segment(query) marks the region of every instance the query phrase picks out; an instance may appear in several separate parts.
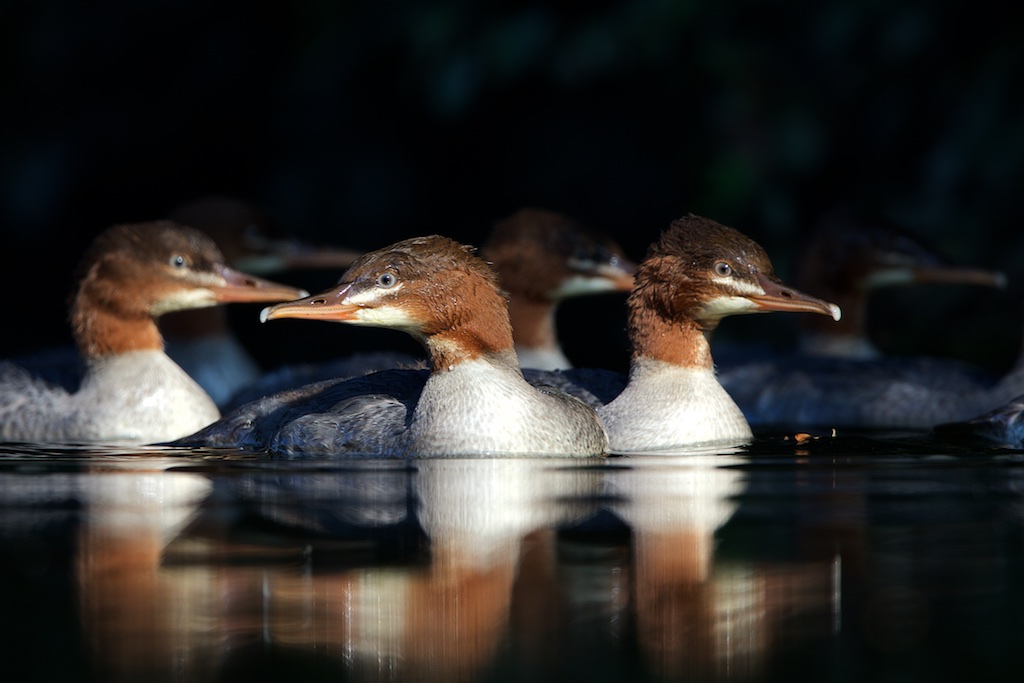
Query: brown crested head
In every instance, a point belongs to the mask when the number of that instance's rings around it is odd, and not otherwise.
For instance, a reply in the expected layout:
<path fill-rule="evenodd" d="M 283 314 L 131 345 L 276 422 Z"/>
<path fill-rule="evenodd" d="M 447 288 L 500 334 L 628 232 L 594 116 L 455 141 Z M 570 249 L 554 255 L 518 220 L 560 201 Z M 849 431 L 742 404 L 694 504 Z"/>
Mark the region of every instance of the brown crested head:
<path fill-rule="evenodd" d="M 207 236 L 197 230 L 168 221 L 158 221 L 145 223 L 118 225 L 107 229 L 94 240 L 83 256 L 79 266 L 78 293 L 105 304 L 109 308 L 129 316 L 149 316 L 161 301 L 182 288 L 182 283 L 193 278 L 192 273 L 212 273 L 215 265 L 224 263 L 224 259 L 217 245 Z"/>
<path fill-rule="evenodd" d="M 637 284 L 629 300 L 631 310 L 648 310 L 667 320 L 691 320 L 702 327 L 716 325 L 721 316 L 705 315 L 711 301 L 722 296 L 742 296 L 759 289 L 758 280 L 765 279 L 777 282 L 770 260 L 761 246 L 738 231 L 709 219 L 691 215 L 674 222 L 649 249 L 646 257 L 637 270 Z"/>
<path fill-rule="evenodd" d="M 261 319 L 295 318 L 316 319 L 403 330 L 424 341 L 431 351 L 436 346 L 456 346 L 471 356 L 483 352 L 502 351 L 512 347 L 511 327 L 508 320 L 506 300 L 498 285 L 496 273 L 475 254 L 473 248 L 444 237 L 435 235 L 404 240 L 383 249 L 363 255 L 348 269 L 334 289 L 301 300 L 266 308 Z"/>
<path fill-rule="evenodd" d="M 570 296 L 602 291 L 628 291 L 632 285 L 635 266 L 624 254 L 620 246 L 608 237 L 586 228 L 564 214 L 539 208 L 524 208 L 497 223 L 481 251 L 481 256 L 491 263 L 499 275 L 502 285 L 511 295 L 539 302 L 555 301 Z"/>
<path fill-rule="evenodd" d="M 176 207 L 169 215 L 172 221 L 200 229 L 215 241 L 223 253 L 228 264 L 247 272 L 268 275 L 294 268 L 347 268 L 360 254 L 352 250 L 311 244 L 290 237 L 280 224 L 259 207 L 246 201 L 230 197 L 213 196 L 192 201 Z"/>
<path fill-rule="evenodd" d="M 1005 277 L 998 272 L 958 266 L 920 239 L 882 219 L 869 219 L 845 210 L 836 210 L 818 224 L 801 255 L 798 277 L 801 287 L 816 295 L 839 299 L 860 295 L 873 288 L 888 285 L 939 282 L 1001 286 L 1005 286 Z"/>
<path fill-rule="evenodd" d="M 277 301 L 304 295 L 303 291 L 242 274 L 227 267 L 216 244 L 200 231 L 168 221 L 113 226 L 101 233 L 88 248 L 79 266 L 79 283 L 73 298 L 71 315 L 74 334 L 87 356 L 139 348 L 159 347 L 162 343 L 157 332 L 149 327 L 153 318 L 172 311 L 210 306 L 229 301 Z"/>
<path fill-rule="evenodd" d="M 860 293 L 870 288 L 875 278 L 885 273 L 903 272 L 907 274 L 906 282 L 910 283 L 909 274 L 914 267 L 944 268 L 949 265 L 945 258 L 907 233 L 880 222 L 857 217 L 845 210 L 832 214 L 821 221 L 808 241 L 799 261 L 798 280 L 802 287 L 821 296 L 841 297 L 848 292 Z"/>
<path fill-rule="evenodd" d="M 229 197 L 214 196 L 195 200 L 179 205 L 168 216 L 173 222 L 198 229 L 215 241 L 227 262 L 238 265 L 253 253 L 261 251 L 263 246 L 272 241 L 285 238 L 280 226 L 270 220 L 264 211 L 249 202 Z"/>
<path fill-rule="evenodd" d="M 630 309 L 630 330 L 635 346 L 643 344 L 643 339 L 653 336 L 667 339 L 666 330 L 690 328 L 707 333 L 714 329 L 721 319 L 729 315 L 773 311 L 801 311 L 825 314 L 838 321 L 840 313 L 837 306 L 809 296 L 785 285 L 775 274 L 769 258 L 761 246 L 738 231 L 709 219 L 691 215 L 675 221 L 651 247 L 637 271 L 635 287 L 628 301 Z"/>
<path fill-rule="evenodd" d="M 834 211 L 819 222 L 801 253 L 797 276 L 801 287 L 810 293 L 838 302 L 848 314 L 840 326 L 834 326 L 817 319 L 802 320 L 804 327 L 827 335 L 866 336 L 864 317 L 868 292 L 879 287 L 943 282 L 998 287 L 1005 286 L 1005 275 L 996 271 L 957 266 L 925 242 L 882 219 L 860 216 L 846 209 Z"/>

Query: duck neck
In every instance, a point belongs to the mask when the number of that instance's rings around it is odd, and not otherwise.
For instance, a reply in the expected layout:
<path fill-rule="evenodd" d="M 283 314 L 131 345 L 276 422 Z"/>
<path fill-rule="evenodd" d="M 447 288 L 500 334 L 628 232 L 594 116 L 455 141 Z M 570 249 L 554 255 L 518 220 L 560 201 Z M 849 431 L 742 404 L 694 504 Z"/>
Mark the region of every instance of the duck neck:
<path fill-rule="evenodd" d="M 686 368 L 713 370 L 713 363 L 710 347 L 710 336 L 717 325 L 713 323 L 702 323 L 692 320 L 672 321 L 649 311 L 643 311 L 630 316 L 629 331 L 633 346 L 633 366 L 640 359 L 651 359 Z"/>
<path fill-rule="evenodd" d="M 516 347 L 533 351 L 560 352 L 555 323 L 555 303 L 549 300 L 536 300 L 519 297 L 511 297 L 508 307 L 509 315 Z"/>
<path fill-rule="evenodd" d="M 115 301 L 95 296 L 88 286 L 83 286 L 72 305 L 71 320 L 73 334 L 80 352 L 86 361 L 106 356 L 144 350 L 163 350 L 163 341 L 155 321 L 148 314 L 118 309 Z"/>
<path fill-rule="evenodd" d="M 492 300 L 487 300 L 481 305 L 470 305 L 452 302 L 443 319 L 430 329 L 424 330 L 423 339 L 433 372 L 444 372 L 463 362 L 483 357 L 501 359 L 503 363 L 509 360 L 518 369 L 514 349 L 512 331 L 504 298 L 495 291 L 492 295 Z M 466 311 L 473 311 L 472 315 L 465 315 Z"/>

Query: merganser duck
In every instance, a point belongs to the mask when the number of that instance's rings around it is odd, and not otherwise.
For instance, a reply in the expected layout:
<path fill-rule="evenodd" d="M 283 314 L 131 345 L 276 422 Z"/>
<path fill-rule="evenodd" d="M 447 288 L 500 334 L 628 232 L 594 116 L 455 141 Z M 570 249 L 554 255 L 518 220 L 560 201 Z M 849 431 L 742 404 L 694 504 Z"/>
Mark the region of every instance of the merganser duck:
<path fill-rule="evenodd" d="M 938 420 L 969 416 L 969 406 L 985 405 L 984 391 L 996 381 L 981 370 L 948 358 L 883 356 L 869 340 L 864 321 L 869 291 L 885 286 L 941 282 L 1005 287 L 1005 277 L 999 272 L 953 266 L 919 240 L 887 226 L 859 221 L 845 213 L 826 222 L 801 258 L 803 289 L 842 303 L 845 320 L 834 335 L 810 321 L 805 321 L 800 353 L 727 366 L 719 374 L 722 383 L 737 402 L 751 424 L 793 427 L 930 428 Z"/>
<path fill-rule="evenodd" d="M 638 267 L 635 287 L 628 300 L 628 330 L 633 349 L 628 384 L 621 394 L 597 411 L 609 433 L 611 450 L 621 453 L 669 450 L 704 442 L 737 442 L 752 439 L 752 432 L 738 407 L 716 378 L 710 348 L 710 336 L 725 316 L 772 311 L 800 311 L 824 314 L 837 321 L 842 317 L 839 307 L 788 287 L 779 280 L 766 253 L 757 243 L 741 233 L 709 219 L 692 214 L 671 224 Z"/>
<path fill-rule="evenodd" d="M 558 342 L 555 323 L 558 304 L 566 298 L 611 292 L 627 292 L 632 288 L 635 266 L 612 240 L 586 229 L 564 214 L 542 209 L 525 208 L 498 222 L 479 252 L 497 273 L 502 289 L 506 292 L 516 354 L 522 368 L 556 369 L 573 367 Z M 385 369 L 423 367 L 422 359 L 396 352 L 361 353 L 318 364 L 285 366 L 269 373 L 235 393 L 225 406 L 232 409 L 259 398 L 314 382 L 338 378 L 349 378 Z"/>
<path fill-rule="evenodd" d="M 536 389 L 526 382 L 516 360 L 506 303 L 493 270 L 468 247 L 438 235 L 402 241 L 359 258 L 331 291 L 264 309 L 260 319 L 307 318 L 403 330 L 421 341 L 429 355 L 430 371 L 388 370 L 348 380 L 329 380 L 248 403 L 213 425 L 176 444 L 254 448 L 286 453 L 369 454 L 391 456 L 527 455 L 593 456 L 607 453 L 607 436 L 595 413 L 581 401 L 549 388 Z"/>
<path fill-rule="evenodd" d="M 723 373 L 723 383 L 735 396 L 752 424 L 804 428 L 826 427 L 831 428 L 928 430 L 942 423 L 966 420 L 994 408 L 1024 392 L 1024 367 L 1019 363 L 995 384 L 978 383 L 963 373 L 947 373 L 948 366 L 939 359 L 919 359 L 908 369 L 896 359 L 884 359 L 871 363 L 853 360 L 811 359 L 800 367 L 782 363 L 772 368 L 763 365 L 770 380 L 748 396 L 731 373 Z M 929 360 L 934 372 L 928 373 Z"/>
<path fill-rule="evenodd" d="M 869 338 L 866 323 L 869 294 L 886 287 L 941 283 L 975 285 L 1002 288 L 1006 285 L 1005 275 L 999 272 L 953 265 L 943 256 L 914 236 L 884 223 L 865 220 L 843 210 L 826 217 L 809 241 L 801 256 L 797 282 L 803 291 L 838 304 L 843 309 L 843 319 L 837 324 L 829 324 L 814 315 L 800 318 L 800 352 L 807 356 L 845 358 L 880 358 L 882 354 Z"/>
<path fill-rule="evenodd" d="M 289 237 L 256 206 L 242 200 L 217 196 L 182 204 L 169 214 L 170 220 L 202 231 L 213 239 L 230 265 L 244 272 L 267 277 L 292 269 L 346 268 L 359 256 L 359 251 L 310 245 Z M 219 407 L 224 408 L 235 394 L 259 379 L 264 370 L 239 340 L 229 325 L 226 310 L 222 306 L 180 311 L 161 317 L 159 325 L 165 341 L 165 352 L 206 391 Z"/>
<path fill-rule="evenodd" d="M 498 223 L 479 253 L 497 270 L 502 287 L 509 293 L 509 311 L 517 356 L 522 367 L 549 370 L 573 367 L 559 344 L 556 331 L 556 309 L 561 301 L 571 297 L 617 291 L 628 292 L 632 289 L 635 266 L 612 240 L 584 228 L 566 215 L 544 209 L 524 208 Z"/>
<path fill-rule="evenodd" d="M 97 237 L 83 258 L 81 278 L 71 308 L 72 332 L 87 369 L 77 393 L 40 381 L 14 363 L 0 363 L 0 439 L 11 441 L 142 443 L 170 440 L 188 434 L 216 420 L 220 414 L 209 396 L 163 352 L 161 336 L 154 319 L 170 311 L 234 302 L 279 301 L 305 295 L 303 291 L 246 275 L 227 267 L 213 240 L 198 231 L 166 221 L 114 226 Z"/>
<path fill-rule="evenodd" d="M 839 320 L 842 314 L 838 306 L 807 295 L 783 284 L 775 274 L 768 256 L 758 244 L 740 232 L 711 220 L 691 214 L 672 223 L 637 268 L 635 286 L 628 299 L 628 334 L 633 347 L 628 383 L 611 373 L 589 370 L 572 370 L 533 376 L 592 402 L 608 431 L 611 449 L 616 453 L 673 452 L 703 444 L 733 445 L 751 440 L 753 434 L 741 411 L 716 378 L 710 347 L 710 337 L 724 316 L 773 311 L 813 312 Z"/>

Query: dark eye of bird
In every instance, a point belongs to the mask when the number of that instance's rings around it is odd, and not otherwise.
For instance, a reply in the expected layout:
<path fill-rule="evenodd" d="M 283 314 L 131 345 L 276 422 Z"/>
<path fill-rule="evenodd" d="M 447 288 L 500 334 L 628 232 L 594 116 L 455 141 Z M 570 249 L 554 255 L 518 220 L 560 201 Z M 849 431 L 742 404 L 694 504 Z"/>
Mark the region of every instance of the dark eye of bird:
<path fill-rule="evenodd" d="M 391 288 L 396 283 L 397 279 L 393 273 L 385 272 L 378 276 L 376 281 L 377 285 L 383 288 Z"/>
<path fill-rule="evenodd" d="M 715 274 L 721 277 L 726 277 L 732 274 L 732 267 L 728 263 L 724 262 L 717 262 L 714 267 Z"/>
<path fill-rule="evenodd" d="M 170 265 L 175 268 L 182 268 L 187 265 L 187 261 L 185 257 L 181 255 L 173 255 L 169 260 Z"/>

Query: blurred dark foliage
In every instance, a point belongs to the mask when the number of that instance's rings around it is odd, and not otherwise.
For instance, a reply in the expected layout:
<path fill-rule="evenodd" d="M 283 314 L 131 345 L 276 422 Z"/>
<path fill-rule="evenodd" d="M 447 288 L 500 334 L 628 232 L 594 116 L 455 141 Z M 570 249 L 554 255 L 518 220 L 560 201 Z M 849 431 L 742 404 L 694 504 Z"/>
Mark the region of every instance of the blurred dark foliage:
<path fill-rule="evenodd" d="M 691 210 L 741 229 L 763 243 L 783 277 L 792 272 L 799 238 L 838 203 L 885 215 L 962 262 L 1004 269 L 1013 283 L 1006 293 L 931 288 L 885 295 L 873 320 L 880 343 L 895 351 L 953 353 L 996 366 L 1010 362 L 1020 344 L 1024 240 L 1020 194 L 1024 181 L 1024 26 L 1005 3 L 944 0 L 856 0 L 693 2 L 658 0 L 531 2 L 482 1 L 249 3 L 200 0 L 80 3 L 63 0 L 27 0 L 0 4 L 0 228 L 6 262 L 3 356 L 67 341 L 65 303 L 74 264 L 88 240 L 108 224 L 160 218 L 181 202 L 212 194 L 239 196 L 261 205 L 292 232 L 308 239 L 371 249 L 410 235 L 437 232 L 478 243 L 496 220 L 526 204 L 558 209 L 617 237 L 635 259 L 671 220 Z M 344 352 L 359 345 L 354 331 L 313 325 L 255 326 L 253 307 L 232 313 L 266 362 Z M 620 301 L 589 301 L 566 307 L 570 351 L 582 362 L 622 363 Z M 722 334 L 760 338 L 793 323 L 760 317 L 723 324 Z M 314 291 L 332 284 L 339 273 L 286 275 Z"/>

